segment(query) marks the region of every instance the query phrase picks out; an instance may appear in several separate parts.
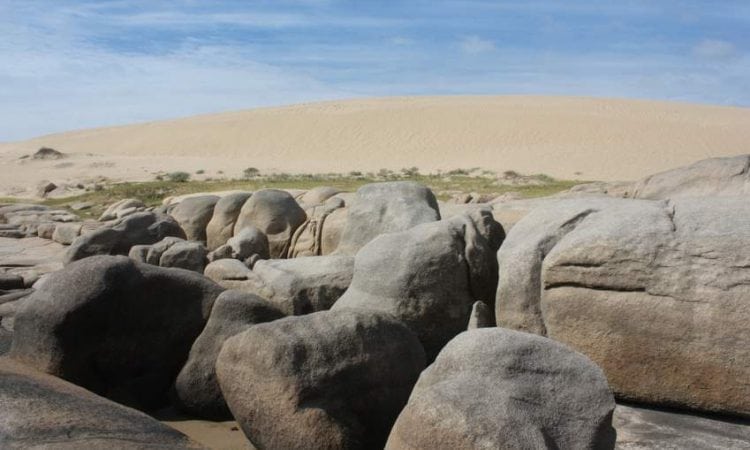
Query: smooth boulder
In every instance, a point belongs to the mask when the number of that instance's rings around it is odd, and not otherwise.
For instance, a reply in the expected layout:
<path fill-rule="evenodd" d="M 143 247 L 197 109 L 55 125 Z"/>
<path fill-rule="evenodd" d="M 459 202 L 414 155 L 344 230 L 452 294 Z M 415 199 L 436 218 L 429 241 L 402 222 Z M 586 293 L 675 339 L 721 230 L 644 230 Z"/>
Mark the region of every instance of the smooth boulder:
<path fill-rule="evenodd" d="M 533 211 L 513 228 L 498 254 L 500 276 L 496 304 L 496 316 L 500 326 L 542 334 L 565 343 L 590 357 L 604 370 L 618 398 L 650 404 L 694 409 L 750 417 L 750 386 L 744 380 L 750 379 L 750 269 L 750 202 L 744 197 L 681 198 L 672 202 L 616 199 L 602 200 L 570 200 Z"/>
<path fill-rule="evenodd" d="M 392 430 L 385 449 L 392 450 L 444 449 L 448 450 L 491 449 L 614 449 L 616 434 L 611 422 L 615 401 L 602 371 L 586 357 L 555 341 L 534 335 L 500 328 L 483 328 L 462 333 L 450 342 L 420 377 Z"/>
<path fill-rule="evenodd" d="M 110 226 L 102 228 L 78 237 L 67 250 L 63 259 L 64 264 L 95 255 L 127 255 L 133 245 L 148 245 L 156 243 L 169 236 L 185 239 L 185 233 L 173 218 L 165 214 L 150 212 L 141 212 L 132 214 Z"/>
<path fill-rule="evenodd" d="M 318 448 L 333 449 L 382 449 L 393 422 L 403 406 L 425 362 L 424 352 L 415 335 L 392 316 L 364 311 L 343 310 L 318 312 L 309 315 L 292 317 L 254 326 L 230 339 L 224 344 L 217 362 L 217 372 L 221 389 L 234 416 L 249 439 L 258 447 L 290 450 Z"/>
<path fill-rule="evenodd" d="M 184 230 L 187 240 L 203 242 L 205 244 L 207 240 L 207 233 L 206 229 L 214 213 L 214 208 L 220 197 L 213 195 L 202 195 L 184 199 L 170 210 L 169 214 L 179 223 L 180 227 Z"/>
<path fill-rule="evenodd" d="M 354 258 L 346 256 L 330 255 L 315 257 L 302 257 L 284 260 L 265 260 L 256 262 L 246 284 L 240 289 L 257 294 L 267 299 L 287 315 L 301 315 L 330 309 L 348 288 L 352 280 L 354 265 Z"/>
<path fill-rule="evenodd" d="M 58 378 L 37 371 L 9 359 L 0 358 L 0 435 L 0 447 L 6 449 L 39 448 L 69 449 L 73 450 L 101 448 L 120 449 L 169 449 L 204 448 L 177 431 L 140 412 L 115 403 Z"/>
<path fill-rule="evenodd" d="M 243 205 L 252 194 L 251 192 L 238 192 L 223 196 L 215 205 L 212 216 L 206 227 L 207 247 L 211 252 L 226 243 L 228 239 L 232 237 L 234 232 L 234 227 Z"/>
<path fill-rule="evenodd" d="M 234 230 L 234 235 L 238 235 L 244 227 L 253 226 L 266 235 L 269 243 L 270 258 L 284 258 L 287 254 L 293 233 L 307 219 L 304 211 L 291 195 L 287 192 L 274 189 L 263 189 L 255 193 L 245 202 L 237 219 Z"/>
<path fill-rule="evenodd" d="M 440 214 L 436 198 L 430 189 L 416 182 L 400 181 L 368 184 L 358 189 L 354 200 L 351 205 L 347 204 L 348 217 L 335 253 L 353 256 L 364 246 L 378 236 L 384 233 L 397 232 L 407 230 L 419 224 L 440 220 Z"/>
<path fill-rule="evenodd" d="M 255 295 L 234 290 L 222 292 L 216 300 L 207 324 L 192 346 L 187 362 L 181 370 L 175 382 L 176 400 L 181 409 L 197 416 L 213 420 L 227 420 L 232 417 L 222 394 L 216 376 L 215 366 L 220 350 L 227 339 L 244 331 L 253 325 L 273 321 L 284 317 L 283 313 L 267 301 Z"/>
<path fill-rule="evenodd" d="M 15 321 L 11 357 L 38 369 L 67 380 L 120 403 L 143 409 L 159 407 L 166 402 L 168 390 L 186 359 L 193 343 L 207 322 L 214 301 L 223 289 L 203 276 L 183 269 L 169 269 L 138 263 L 121 256 L 95 256 L 70 264 L 61 270 L 50 274 L 33 294 L 27 298 L 15 316 Z"/>
<path fill-rule="evenodd" d="M 161 254 L 159 261 L 159 266 L 163 267 L 178 268 L 189 270 L 194 272 L 203 273 L 207 263 L 207 251 L 203 244 L 199 242 L 180 242 L 169 247 L 165 252 Z"/>
<path fill-rule="evenodd" d="M 430 361 L 452 337 L 466 329 L 474 302 L 483 301 L 490 307 L 494 306 L 494 295 L 497 283 L 497 265 L 495 254 L 504 237 L 504 232 L 488 210 L 483 209 L 437 222 L 426 223 L 401 232 L 384 234 L 376 238 L 360 250 L 355 259 L 354 274 L 350 287 L 332 308 L 363 308 L 391 313 L 403 321 L 418 334 Z"/>

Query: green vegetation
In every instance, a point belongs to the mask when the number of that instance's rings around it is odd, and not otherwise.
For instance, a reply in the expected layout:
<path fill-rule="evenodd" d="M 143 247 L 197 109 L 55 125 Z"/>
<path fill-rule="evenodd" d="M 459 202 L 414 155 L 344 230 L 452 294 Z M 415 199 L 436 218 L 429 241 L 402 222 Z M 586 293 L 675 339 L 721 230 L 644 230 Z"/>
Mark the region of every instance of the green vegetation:
<path fill-rule="evenodd" d="M 446 173 L 430 174 L 420 174 L 416 168 L 405 168 L 398 173 L 384 168 L 376 174 L 370 173 L 352 172 L 348 174 L 296 174 L 280 173 L 253 177 L 245 179 L 187 180 L 172 175 L 180 172 L 169 174 L 161 180 L 145 182 L 129 182 L 106 185 L 103 189 L 72 197 L 48 199 L 39 203 L 64 208 L 75 202 L 85 201 L 95 203 L 96 207 L 75 213 L 86 218 L 97 218 L 107 205 L 125 198 L 137 198 L 150 206 L 160 205 L 165 197 L 201 192 L 236 190 L 254 191 L 265 188 L 290 189 L 309 189 L 319 186 L 329 186 L 352 192 L 365 184 L 386 181 L 415 181 L 429 186 L 440 200 L 446 200 L 459 193 L 476 193 L 496 196 L 513 191 L 526 198 L 548 196 L 568 189 L 584 181 L 557 180 L 546 175 L 517 176 L 510 180 L 496 175 L 490 176 L 484 171 L 458 169 Z M 6 199 L 0 198 L 0 202 L 17 202 L 23 199 Z"/>
<path fill-rule="evenodd" d="M 188 181 L 189 181 L 191 175 L 186 172 L 178 171 L 176 172 L 172 172 L 168 174 L 167 175 L 167 179 L 172 182 L 184 183 Z"/>

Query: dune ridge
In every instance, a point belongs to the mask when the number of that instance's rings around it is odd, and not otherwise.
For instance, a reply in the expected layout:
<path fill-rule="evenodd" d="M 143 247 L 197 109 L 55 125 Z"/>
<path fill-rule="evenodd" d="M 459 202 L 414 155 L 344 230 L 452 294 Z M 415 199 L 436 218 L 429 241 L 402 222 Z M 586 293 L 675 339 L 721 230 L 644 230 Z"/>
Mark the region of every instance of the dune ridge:
<path fill-rule="evenodd" d="M 238 176 L 245 167 L 253 166 L 263 171 L 280 171 L 297 173 L 375 171 L 381 168 L 396 169 L 415 166 L 424 172 L 476 167 L 496 171 L 514 170 L 523 173 L 544 173 L 558 178 L 600 180 L 630 180 L 706 158 L 750 152 L 750 109 L 744 108 L 650 101 L 546 96 L 450 96 L 442 97 L 397 97 L 323 102 L 231 112 L 155 122 L 53 134 L 19 142 L 0 144 L 0 160 L 5 172 L 0 190 L 7 192 L 38 179 L 72 179 L 95 174 L 129 181 L 152 179 L 156 170 L 204 170 L 213 176 L 220 170 L 228 176 Z M 50 146 L 71 156 L 65 162 L 18 163 L 19 156 L 32 153 L 42 146 Z"/>

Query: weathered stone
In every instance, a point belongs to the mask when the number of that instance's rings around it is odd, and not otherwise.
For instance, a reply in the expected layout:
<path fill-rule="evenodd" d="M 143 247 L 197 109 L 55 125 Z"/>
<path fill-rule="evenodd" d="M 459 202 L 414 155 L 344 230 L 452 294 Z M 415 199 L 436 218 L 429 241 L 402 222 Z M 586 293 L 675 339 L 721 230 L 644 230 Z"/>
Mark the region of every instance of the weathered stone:
<path fill-rule="evenodd" d="M 750 296 L 750 255 L 745 251 L 750 245 L 750 204 L 745 197 L 682 198 L 673 202 L 610 199 L 565 201 L 531 213 L 515 226 L 498 254 L 500 270 L 496 315 L 500 326 L 531 331 L 559 340 L 584 353 L 601 366 L 618 398 L 647 403 L 750 416 L 750 386 L 742 381 L 750 378 L 750 311 L 747 307 Z"/>
<path fill-rule="evenodd" d="M 6 358 L 0 358 L 0 447 L 7 449 L 33 448 L 78 449 L 108 448 L 113 449 L 170 449 L 203 448 L 182 434 L 142 413 L 107 400 L 79 387 L 55 377 L 37 371 Z"/>
<path fill-rule="evenodd" d="M 61 223 L 56 225 L 52 236 L 52 240 L 61 244 L 65 245 L 69 245 L 73 243 L 77 237 L 81 234 L 82 224 L 80 223 Z"/>
<path fill-rule="evenodd" d="M 197 272 L 202 274 L 207 263 L 207 249 L 199 242 L 180 242 L 169 247 L 160 257 L 159 265 L 163 267 L 180 268 Z"/>
<path fill-rule="evenodd" d="M 0 290 L 4 290 L 23 289 L 25 286 L 23 277 L 19 275 L 10 273 L 0 273 Z"/>
<path fill-rule="evenodd" d="M 132 210 L 133 214 L 135 212 L 144 210 L 147 206 L 138 199 L 130 199 L 123 199 L 109 206 L 100 217 L 98 221 L 107 221 L 114 220 L 118 218 L 124 217 L 121 212 L 123 210 Z"/>
<path fill-rule="evenodd" d="M 256 254 L 263 259 L 267 259 L 270 257 L 269 242 L 267 236 L 257 228 L 250 225 L 244 227 L 234 236 L 227 240 L 227 244 L 231 250 L 231 257 L 240 260 L 244 260 Z"/>
<path fill-rule="evenodd" d="M 291 317 L 264 324 L 256 325 L 226 341 L 219 356 L 216 367 L 221 389 L 234 416 L 249 439 L 259 448 L 308 449 L 381 449 L 394 420 L 405 403 L 410 391 L 425 363 L 424 353 L 415 335 L 395 318 L 386 314 L 364 311 L 342 310 L 319 312 L 303 316 Z"/>
<path fill-rule="evenodd" d="M 380 234 L 403 231 L 419 224 L 440 220 L 440 216 L 436 199 L 430 189 L 418 183 L 412 182 L 386 182 L 365 185 L 357 191 L 355 200 L 352 205 L 348 205 L 348 217 L 336 253 L 353 256 L 360 249 Z"/>
<path fill-rule="evenodd" d="M 498 328 L 483 328 L 462 333 L 450 342 L 420 377 L 392 430 L 386 446 L 390 450 L 415 449 L 614 449 L 616 433 L 611 424 L 615 401 L 602 371 L 586 357 L 557 342 L 534 335 Z"/>
<path fill-rule="evenodd" d="M 487 210 L 479 210 L 469 215 L 464 215 L 441 221 L 422 224 L 402 232 L 381 235 L 361 249 L 355 259 L 354 275 L 350 287 L 332 308 L 364 308 L 392 313 L 417 333 L 430 361 L 452 337 L 466 329 L 474 301 L 480 300 L 493 306 L 497 277 L 497 264 L 495 254 L 504 236 L 502 229 Z"/>
<path fill-rule="evenodd" d="M 287 315 L 298 315 L 330 309 L 350 285 L 354 268 L 354 258 L 346 256 L 331 255 L 318 257 L 303 257 L 285 260 L 262 260 L 257 262 L 248 276 L 249 281 L 241 286 L 241 290 L 255 293 L 268 300 Z"/>
<path fill-rule="evenodd" d="M 243 205 L 252 194 L 251 192 L 240 192 L 223 196 L 215 205 L 212 218 L 206 226 L 207 244 L 208 249 L 212 251 L 226 243 L 228 239 L 232 237 L 234 232 L 234 227 Z"/>
<path fill-rule="evenodd" d="M 53 239 L 53 235 L 57 224 L 53 222 L 44 222 L 46 223 L 41 223 L 37 225 L 37 233 L 38 237 L 51 240 Z"/>
<path fill-rule="evenodd" d="M 496 326 L 494 317 L 494 313 L 483 301 L 478 301 L 473 304 L 467 328 L 468 330 L 482 328 L 492 327 Z"/>
<path fill-rule="evenodd" d="M 175 386 L 177 402 L 182 409 L 197 416 L 215 420 L 228 420 L 231 415 L 220 389 L 216 376 L 216 361 L 222 346 L 226 340 L 256 324 L 270 322 L 284 317 L 283 313 L 263 299 L 252 294 L 229 290 L 222 293 L 216 300 L 205 328 L 192 346 L 188 360 L 176 379 Z"/>
<path fill-rule="evenodd" d="M 60 377 L 124 404 L 149 409 L 163 405 L 175 377 L 187 358 L 191 345 L 206 324 L 213 302 L 222 290 L 219 286 L 200 275 L 180 269 L 168 269 L 137 263 L 123 256 L 95 256 L 70 264 L 60 271 L 50 274 L 37 290 L 25 300 L 15 317 L 15 331 L 11 356 L 38 369 Z"/>
<path fill-rule="evenodd" d="M 251 270 L 241 261 L 233 259 L 221 259 L 212 262 L 207 265 L 204 271 L 204 275 L 218 284 L 227 289 L 241 289 L 252 275 Z"/>
<path fill-rule="evenodd" d="M 302 204 L 309 205 L 309 206 L 318 205 L 322 204 L 335 195 L 339 194 L 342 191 L 339 189 L 327 186 L 320 186 L 312 189 L 303 194 L 298 201 Z"/>
<path fill-rule="evenodd" d="M 119 255 L 127 255 L 131 247 L 135 245 L 148 245 L 156 243 L 169 236 L 185 238 L 184 232 L 172 217 L 162 214 L 150 212 L 134 213 L 111 226 L 102 228 L 77 238 L 68 249 L 63 262 L 68 263 L 90 256 L 102 254 Z"/>
<path fill-rule="evenodd" d="M 253 194 L 243 206 L 234 228 L 234 235 L 238 235 L 242 229 L 248 226 L 254 226 L 268 237 L 270 257 L 275 258 L 286 257 L 292 235 L 298 226 L 307 219 L 304 211 L 289 193 L 273 189 L 263 189 Z"/>
<path fill-rule="evenodd" d="M 219 196 L 209 195 L 203 195 L 184 199 L 172 209 L 169 214 L 176 219 L 182 229 L 185 231 L 186 239 L 190 241 L 199 241 L 205 243 L 207 242 L 206 228 L 214 213 L 214 207 L 219 200 Z"/>

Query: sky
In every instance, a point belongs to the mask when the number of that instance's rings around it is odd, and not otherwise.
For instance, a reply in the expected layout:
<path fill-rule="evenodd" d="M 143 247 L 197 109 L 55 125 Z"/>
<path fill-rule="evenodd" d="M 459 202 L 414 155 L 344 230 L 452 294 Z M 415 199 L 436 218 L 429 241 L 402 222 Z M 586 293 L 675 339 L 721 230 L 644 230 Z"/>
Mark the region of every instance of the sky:
<path fill-rule="evenodd" d="M 101 0 L 0 0 L 0 141 L 18 140 L 59 131 L 123 124 L 258 107 L 347 98 L 410 95 L 491 95 L 514 94 L 573 95 L 669 100 L 750 107 L 750 1 L 746 0 L 598 0 L 540 0 L 506 1 L 473 0 L 353 1 L 333 0 L 215 1 Z"/>

